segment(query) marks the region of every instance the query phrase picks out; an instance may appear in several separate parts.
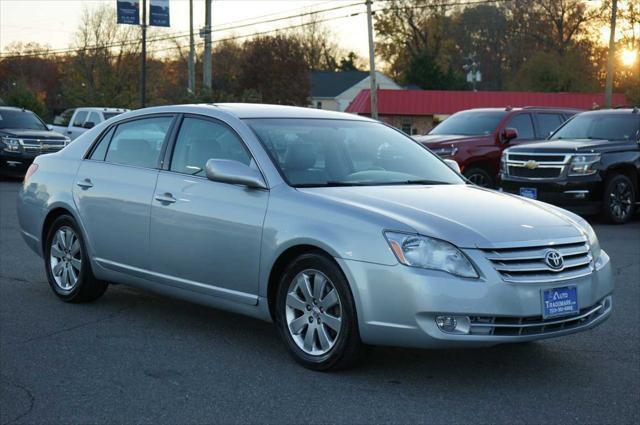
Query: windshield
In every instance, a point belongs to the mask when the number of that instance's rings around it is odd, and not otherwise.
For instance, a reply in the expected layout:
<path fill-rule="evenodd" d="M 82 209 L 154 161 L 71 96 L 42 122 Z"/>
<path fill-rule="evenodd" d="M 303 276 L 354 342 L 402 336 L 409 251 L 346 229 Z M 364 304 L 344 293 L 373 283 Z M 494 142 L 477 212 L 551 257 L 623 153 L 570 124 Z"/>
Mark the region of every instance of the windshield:
<path fill-rule="evenodd" d="M 469 136 L 484 135 L 489 135 L 493 133 L 501 120 L 505 115 L 505 111 L 462 111 L 454 114 L 446 119 L 432 130 L 429 134 L 436 135 L 465 135 Z"/>
<path fill-rule="evenodd" d="M 409 184 L 462 184 L 463 180 L 444 163 L 420 145 L 401 133 L 380 123 L 359 121 L 315 119 L 249 119 L 248 123 L 260 139 L 289 183 L 297 187 Z"/>
<path fill-rule="evenodd" d="M 550 140 L 567 139 L 591 139 L 614 140 L 637 140 L 640 127 L 640 116 L 637 114 L 610 114 L 588 113 L 575 116 L 555 133 L 551 136 Z"/>
<path fill-rule="evenodd" d="M 2 109 L 0 112 L 0 129 L 15 129 L 38 130 L 48 130 L 45 125 L 33 112 L 24 110 L 18 110 Z"/>
<path fill-rule="evenodd" d="M 104 121 L 105 120 L 107 120 L 111 118 L 121 114 L 123 112 L 103 112 Z"/>

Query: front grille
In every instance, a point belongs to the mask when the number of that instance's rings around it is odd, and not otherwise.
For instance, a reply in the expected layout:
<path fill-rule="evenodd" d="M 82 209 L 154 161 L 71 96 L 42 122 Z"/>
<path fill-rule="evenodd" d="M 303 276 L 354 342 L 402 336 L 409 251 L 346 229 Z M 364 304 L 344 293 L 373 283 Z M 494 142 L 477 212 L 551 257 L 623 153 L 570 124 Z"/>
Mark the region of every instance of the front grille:
<path fill-rule="evenodd" d="M 611 298 L 607 297 L 594 306 L 581 309 L 577 315 L 557 318 L 544 319 L 540 316 L 519 317 L 503 316 L 474 316 L 470 317 L 470 334 L 477 335 L 513 336 L 536 335 L 544 334 L 562 330 L 567 330 L 589 324 L 608 311 L 611 307 Z"/>
<path fill-rule="evenodd" d="M 522 248 L 512 248 L 485 250 L 485 256 L 492 264 L 494 268 L 501 276 L 504 281 L 518 283 L 546 283 L 572 279 L 588 275 L 593 272 L 593 259 L 587 242 L 583 241 L 550 246 L 538 246 Z M 563 267 L 558 270 L 551 268 L 544 259 L 551 248 L 557 251 L 562 255 Z"/>
<path fill-rule="evenodd" d="M 31 139 L 23 139 L 22 145 L 25 152 L 43 153 L 47 153 L 54 152 L 61 150 L 65 146 L 65 142 L 61 140 L 53 140 Z"/>
<path fill-rule="evenodd" d="M 544 168 L 530 169 L 522 167 L 509 166 L 509 175 L 517 177 L 534 178 L 554 178 L 559 177 L 561 172 L 561 168 Z"/>
<path fill-rule="evenodd" d="M 503 159 L 506 164 L 506 173 L 511 176 L 532 179 L 554 179 L 561 176 L 572 155 L 552 154 L 520 153 L 510 153 L 507 151 Z"/>

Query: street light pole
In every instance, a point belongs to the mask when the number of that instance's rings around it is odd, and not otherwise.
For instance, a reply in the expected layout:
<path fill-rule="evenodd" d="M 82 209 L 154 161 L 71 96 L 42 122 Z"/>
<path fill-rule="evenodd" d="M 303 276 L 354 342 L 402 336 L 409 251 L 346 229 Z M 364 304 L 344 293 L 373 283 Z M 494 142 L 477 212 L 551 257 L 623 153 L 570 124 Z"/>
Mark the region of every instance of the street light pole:
<path fill-rule="evenodd" d="M 368 35 L 369 51 L 370 73 L 370 89 L 371 111 L 371 117 L 374 119 L 378 119 L 377 84 L 376 80 L 375 61 L 374 39 L 373 34 L 372 9 L 372 0 L 366 0 L 367 13 Z"/>
<path fill-rule="evenodd" d="M 607 70 L 605 92 L 605 106 L 609 109 L 612 105 L 613 81 L 615 53 L 615 34 L 617 10 L 617 0 L 612 0 L 612 10 L 610 28 L 609 51 L 608 50 Z"/>
<path fill-rule="evenodd" d="M 212 85 L 212 60 L 211 43 L 212 39 L 211 28 L 211 4 L 212 0 L 205 0 L 205 17 L 204 40 L 203 70 L 203 86 L 207 89 L 211 89 Z"/>
<path fill-rule="evenodd" d="M 193 0 L 189 0 L 189 20 L 190 36 L 189 40 L 190 46 L 189 46 L 188 69 L 188 90 L 189 94 L 194 94 L 195 92 L 195 49 L 193 29 Z"/>
<path fill-rule="evenodd" d="M 141 25 L 142 35 L 141 58 L 141 67 L 140 90 L 140 100 L 141 108 L 146 108 L 146 37 L 147 23 L 146 25 L 147 18 L 146 7 L 147 3 L 146 0 L 142 0 L 142 21 Z"/>

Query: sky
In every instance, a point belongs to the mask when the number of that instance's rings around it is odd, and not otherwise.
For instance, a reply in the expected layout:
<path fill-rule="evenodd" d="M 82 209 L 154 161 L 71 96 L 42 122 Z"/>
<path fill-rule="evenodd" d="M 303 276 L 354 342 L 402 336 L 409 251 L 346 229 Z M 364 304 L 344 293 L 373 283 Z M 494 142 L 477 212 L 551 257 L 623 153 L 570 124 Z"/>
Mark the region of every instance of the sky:
<path fill-rule="evenodd" d="M 53 49 L 67 48 L 72 40 L 75 29 L 79 26 L 82 9 L 86 7 L 91 8 L 103 3 L 116 7 L 116 0 L 0 0 L 0 54 L 8 44 L 16 41 L 29 42 L 31 41 L 49 45 Z M 248 23 L 285 17 L 314 10 L 321 10 L 353 4 L 354 0 L 313 1 L 299 0 L 213 0 L 212 13 L 213 29 Z M 365 10 L 364 5 L 359 5 L 317 15 L 319 19 L 337 17 L 325 24 L 335 36 L 341 47 L 348 51 L 352 50 L 362 57 L 366 57 L 368 53 L 366 14 L 342 18 L 347 15 Z M 170 0 L 171 28 L 156 28 L 158 34 L 184 33 L 189 31 L 189 0 Z M 221 38 L 277 29 L 302 23 L 302 18 L 294 19 L 256 25 L 224 32 L 214 32 L 213 41 Z M 196 42 L 200 41 L 197 35 L 198 29 L 204 25 L 204 0 L 194 0 L 194 30 L 196 34 Z M 188 38 L 184 38 L 184 44 L 188 43 Z"/>

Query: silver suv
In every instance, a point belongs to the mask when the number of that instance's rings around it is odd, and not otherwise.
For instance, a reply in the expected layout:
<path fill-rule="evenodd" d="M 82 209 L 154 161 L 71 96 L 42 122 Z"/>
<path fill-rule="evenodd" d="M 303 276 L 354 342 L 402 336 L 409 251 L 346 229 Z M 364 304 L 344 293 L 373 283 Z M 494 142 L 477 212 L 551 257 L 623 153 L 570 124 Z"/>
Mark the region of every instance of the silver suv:
<path fill-rule="evenodd" d="M 603 322 L 611 314 L 613 283 L 608 255 L 600 248 L 594 230 L 580 217 L 547 204 L 474 186 L 420 144 L 383 123 L 351 115 L 303 108 L 260 105 L 222 104 L 160 107 L 129 112 L 89 130 L 61 152 L 38 157 L 27 174 L 19 199 L 19 220 L 25 241 L 43 258 L 51 289 L 65 302 L 83 302 L 98 299 L 111 283 L 128 284 L 274 322 L 294 358 L 309 368 L 324 370 L 345 367 L 357 360 L 365 343 L 413 347 L 482 346 L 554 337 L 589 329 Z"/>

